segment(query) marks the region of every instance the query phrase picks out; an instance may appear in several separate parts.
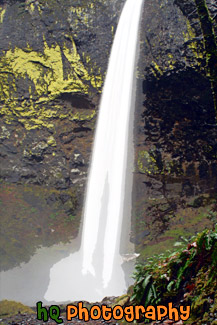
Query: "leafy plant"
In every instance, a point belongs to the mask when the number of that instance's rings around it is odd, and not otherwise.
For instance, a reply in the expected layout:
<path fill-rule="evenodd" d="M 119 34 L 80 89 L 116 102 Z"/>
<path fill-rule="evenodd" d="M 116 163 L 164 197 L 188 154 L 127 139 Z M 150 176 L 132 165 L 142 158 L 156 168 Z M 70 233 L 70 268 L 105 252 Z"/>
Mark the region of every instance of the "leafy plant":
<path fill-rule="evenodd" d="M 217 285 L 217 229 L 214 230 L 206 230 L 197 236 L 192 238 L 192 240 L 185 249 L 180 249 L 173 252 L 168 251 L 164 254 L 150 258 L 144 264 L 138 263 L 135 268 L 134 277 L 135 281 L 133 293 L 131 297 L 131 302 L 137 304 L 141 304 L 145 306 L 152 305 L 156 305 L 160 303 L 167 304 L 173 296 L 175 303 L 179 304 L 179 299 L 183 300 L 185 296 L 192 301 L 189 303 L 196 304 L 200 298 L 201 295 L 205 295 L 206 298 L 209 294 L 213 296 L 213 286 Z M 208 302 L 205 306 L 211 306 Z M 187 241 L 184 237 L 183 241 Z"/>

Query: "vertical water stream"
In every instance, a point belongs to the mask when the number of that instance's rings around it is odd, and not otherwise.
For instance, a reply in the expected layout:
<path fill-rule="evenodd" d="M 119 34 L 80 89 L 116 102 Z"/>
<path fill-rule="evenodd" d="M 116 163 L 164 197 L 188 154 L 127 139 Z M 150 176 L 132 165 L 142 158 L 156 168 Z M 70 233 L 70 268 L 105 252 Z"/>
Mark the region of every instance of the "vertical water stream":
<path fill-rule="evenodd" d="M 126 177 L 129 136 L 130 115 L 132 103 L 133 85 L 135 78 L 135 68 L 138 40 L 138 32 L 143 0 L 127 0 L 122 12 L 114 40 L 100 106 L 91 164 L 89 175 L 84 213 L 81 246 L 79 251 L 62 260 L 53 266 L 50 272 L 50 282 L 45 297 L 47 301 L 87 300 L 91 301 L 100 300 L 107 295 L 121 295 L 126 289 L 126 285 L 122 265 L 122 258 L 120 254 L 120 244 L 123 219 L 124 199 Z"/>

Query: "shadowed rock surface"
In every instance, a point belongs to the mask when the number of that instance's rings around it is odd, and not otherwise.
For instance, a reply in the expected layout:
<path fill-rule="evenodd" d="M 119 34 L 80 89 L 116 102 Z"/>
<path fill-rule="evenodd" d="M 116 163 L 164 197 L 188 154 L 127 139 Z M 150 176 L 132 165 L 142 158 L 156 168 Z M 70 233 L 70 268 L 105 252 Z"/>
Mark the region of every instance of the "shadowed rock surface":
<path fill-rule="evenodd" d="M 138 70 L 137 105 L 135 123 L 135 138 L 136 152 L 134 186 L 133 194 L 134 200 L 133 215 L 134 232 L 131 239 L 136 243 L 138 252 L 144 257 L 170 249 L 174 242 L 188 238 L 192 235 L 216 222 L 216 185 L 217 167 L 216 163 L 217 151 L 217 130 L 211 86 L 206 66 L 206 53 L 204 47 L 203 36 L 196 8 L 194 1 L 154 1 L 146 3 L 142 21 L 141 44 L 140 60 Z M 212 2 L 207 2 L 212 18 L 215 10 Z M 216 28 L 216 19 L 213 23 Z"/>

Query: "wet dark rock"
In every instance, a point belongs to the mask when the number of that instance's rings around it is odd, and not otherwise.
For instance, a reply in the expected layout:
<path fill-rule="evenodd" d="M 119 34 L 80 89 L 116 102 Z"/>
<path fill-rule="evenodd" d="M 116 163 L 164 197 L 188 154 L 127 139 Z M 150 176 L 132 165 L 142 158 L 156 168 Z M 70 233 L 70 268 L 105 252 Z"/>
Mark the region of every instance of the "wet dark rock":
<path fill-rule="evenodd" d="M 76 149 L 73 153 L 73 158 L 69 163 L 70 168 L 76 168 L 83 167 L 85 164 L 84 158 L 80 151 Z"/>
<path fill-rule="evenodd" d="M 136 159 L 138 175 L 135 175 L 133 195 L 135 204 L 133 211 L 133 219 L 136 224 L 132 238 L 148 228 L 150 234 L 144 238 L 144 246 L 141 240 L 138 252 L 142 251 L 144 255 L 151 255 L 155 249 L 158 250 L 159 240 L 165 248 L 167 243 L 178 238 L 177 233 L 184 233 L 188 228 L 187 224 L 191 221 L 197 229 L 197 221 L 192 220 L 201 206 L 195 205 L 191 212 L 187 207 L 198 195 L 207 195 L 207 199 L 202 206 L 211 209 L 216 203 L 215 193 L 217 181 L 216 165 L 217 150 L 216 146 L 217 140 L 215 113 L 210 82 L 206 72 L 206 59 L 204 51 L 203 36 L 194 0 L 186 1 L 162 2 L 155 0 L 145 4 L 144 13 L 142 18 L 141 49 L 139 68 L 140 78 L 138 82 L 138 88 L 143 88 L 143 96 L 137 90 L 137 105 L 135 127 Z M 210 12 L 214 11 L 212 1 L 207 1 Z M 201 225 L 201 231 L 205 222 L 203 218 Z"/>
<path fill-rule="evenodd" d="M 73 129 L 73 132 L 76 133 L 85 132 L 86 133 L 90 131 L 91 131 L 91 129 L 86 127 L 80 126 L 81 127 L 77 127 Z"/>
<path fill-rule="evenodd" d="M 9 144 L 7 145 L 5 145 L 4 148 L 6 151 L 7 152 L 10 154 L 17 154 L 18 152 L 17 148 L 13 145 Z"/>
<path fill-rule="evenodd" d="M 63 204 L 70 200 L 71 197 L 69 195 L 65 194 L 61 194 L 60 196 L 60 200 L 61 200 Z"/>
<path fill-rule="evenodd" d="M 63 93 L 60 97 L 55 100 L 58 101 L 62 101 L 66 104 L 70 104 L 71 107 L 82 108 L 89 109 L 93 109 L 94 107 L 94 105 L 88 97 L 84 95 L 80 94 L 73 94 L 73 95 L 69 93 Z"/>
<path fill-rule="evenodd" d="M 145 237 L 149 236 L 150 235 L 150 231 L 146 230 L 145 230 L 140 233 L 136 234 L 136 238 L 131 238 L 131 242 L 137 245 L 141 244 L 145 239 Z"/>
<path fill-rule="evenodd" d="M 182 191 L 182 195 L 185 196 L 190 197 L 194 195 L 194 188 L 188 179 L 187 181 L 183 182 Z"/>
<path fill-rule="evenodd" d="M 187 176 L 193 176 L 191 177 L 195 176 L 195 171 L 196 173 L 195 169 L 194 164 L 190 164 L 187 168 L 186 173 Z"/>
<path fill-rule="evenodd" d="M 209 166 L 207 162 L 206 161 L 202 161 L 200 164 L 199 168 L 199 172 L 200 178 L 205 178 L 209 177 Z"/>
<path fill-rule="evenodd" d="M 60 141 L 64 144 L 68 144 L 72 142 L 75 138 L 75 135 L 73 133 L 69 132 L 65 132 L 61 134 L 60 135 Z"/>

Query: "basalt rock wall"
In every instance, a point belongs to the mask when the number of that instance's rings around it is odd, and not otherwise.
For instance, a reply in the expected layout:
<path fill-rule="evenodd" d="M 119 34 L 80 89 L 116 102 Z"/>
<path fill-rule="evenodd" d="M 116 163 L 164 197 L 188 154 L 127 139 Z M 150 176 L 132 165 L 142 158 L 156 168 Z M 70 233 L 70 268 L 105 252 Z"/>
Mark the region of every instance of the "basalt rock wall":
<path fill-rule="evenodd" d="M 216 163 L 217 153 L 217 133 L 216 116 L 207 65 L 207 53 L 204 47 L 204 39 L 196 6 L 194 1 L 162 1 L 154 0 L 145 4 L 141 32 L 141 52 L 138 70 L 138 88 L 137 105 L 135 121 L 135 143 L 136 153 L 135 164 L 133 217 L 135 228 L 132 238 L 143 257 L 170 249 L 173 244 L 180 245 L 191 236 L 207 227 L 212 227 L 216 220 L 216 187 L 217 167 Z M 208 8 L 214 31 L 216 32 L 216 5 L 211 1 L 207 1 Z"/>
<path fill-rule="evenodd" d="M 1 57 L 1 110 L 2 122 L 1 131 L 2 151 L 1 164 L 2 168 L 1 177 L 4 181 L 24 183 L 29 178 L 28 183 L 42 185 L 51 185 L 61 189 L 68 188 L 74 178 L 73 174 L 80 174 L 77 168 L 88 164 L 94 124 L 111 46 L 121 7 L 121 2 L 113 1 L 109 3 L 105 1 L 45 1 L 7 1 L 1 4 L 1 43 L 0 47 Z"/>
<path fill-rule="evenodd" d="M 119 17 L 124 1 L 105 1 L 101 0 L 91 1 L 78 0 L 64 1 L 53 0 L 43 1 L 11 1 L 0 1 L 0 112 L 1 116 L 0 127 L 0 143 L 1 215 L 2 213 L 1 225 L 4 232 L 1 237 L 2 268 L 6 269 L 28 260 L 38 246 L 48 246 L 61 241 L 65 242 L 76 236 L 78 232 L 83 202 L 96 118 L 111 46 Z"/>

